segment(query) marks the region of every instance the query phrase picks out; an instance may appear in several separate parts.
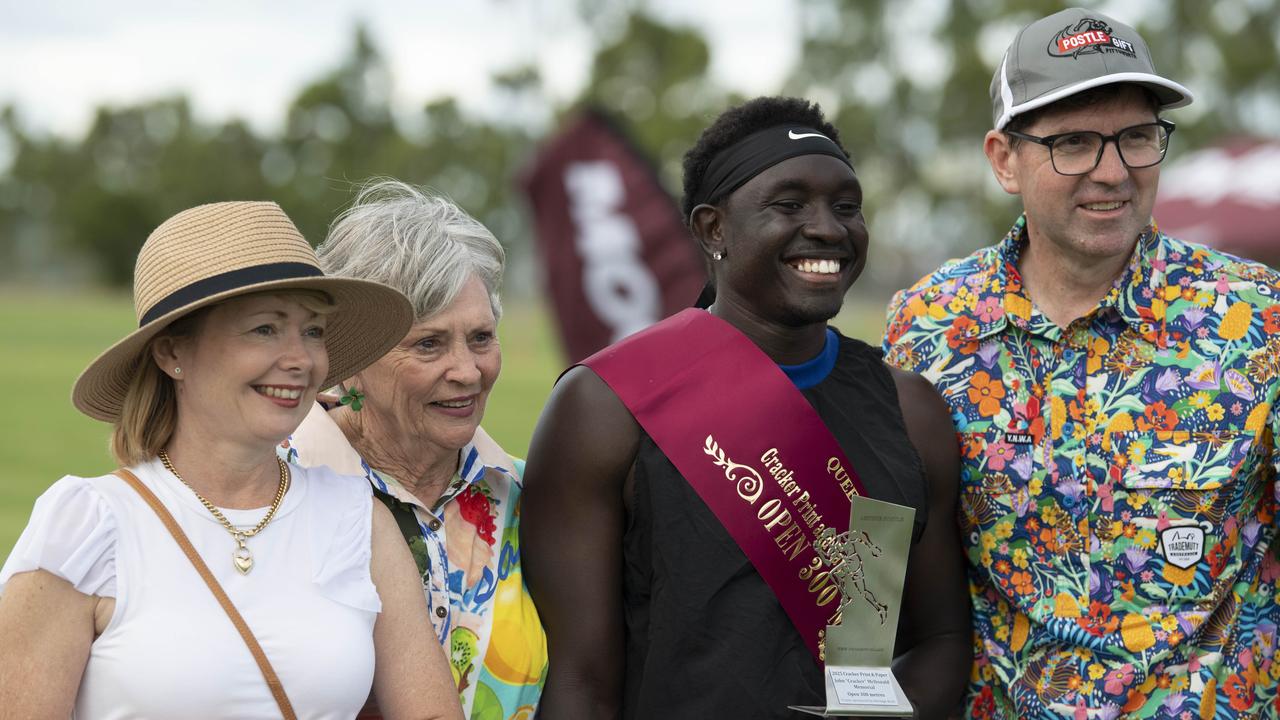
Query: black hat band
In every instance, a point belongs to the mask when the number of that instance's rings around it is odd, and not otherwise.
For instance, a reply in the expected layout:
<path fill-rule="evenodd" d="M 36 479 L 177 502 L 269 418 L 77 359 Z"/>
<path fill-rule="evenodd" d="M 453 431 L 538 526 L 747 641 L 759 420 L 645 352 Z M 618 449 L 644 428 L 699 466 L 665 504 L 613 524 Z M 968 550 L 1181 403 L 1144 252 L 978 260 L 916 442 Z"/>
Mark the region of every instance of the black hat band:
<path fill-rule="evenodd" d="M 284 262 L 259 265 L 233 270 L 199 280 L 170 293 L 152 306 L 139 320 L 139 328 L 158 318 L 211 296 L 244 287 L 273 281 L 324 276 L 320 268 L 304 263 Z"/>

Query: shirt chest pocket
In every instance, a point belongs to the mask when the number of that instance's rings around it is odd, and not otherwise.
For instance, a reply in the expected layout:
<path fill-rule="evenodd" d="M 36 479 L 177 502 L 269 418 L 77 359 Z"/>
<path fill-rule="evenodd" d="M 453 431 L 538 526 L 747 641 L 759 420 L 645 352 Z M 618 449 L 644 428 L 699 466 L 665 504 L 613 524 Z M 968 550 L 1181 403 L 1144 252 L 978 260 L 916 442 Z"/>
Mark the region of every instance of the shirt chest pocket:
<path fill-rule="evenodd" d="M 1254 483 L 1264 474 L 1255 472 L 1257 464 L 1268 459 L 1256 446 L 1254 432 L 1228 431 L 1196 433 L 1176 432 L 1122 432 L 1113 435 L 1109 471 L 1116 488 L 1109 499 L 1119 533 L 1113 538 L 1118 568 L 1127 571 L 1135 592 L 1150 602 L 1164 604 L 1176 613 L 1204 604 L 1223 591 L 1221 583 L 1229 583 L 1240 574 L 1249 553 L 1239 515 L 1259 489 Z"/>
<path fill-rule="evenodd" d="M 1170 432 L 1135 432 L 1117 433 L 1111 439 L 1112 448 L 1110 474 L 1123 488 L 1133 490 L 1162 490 L 1215 491 L 1233 483 L 1233 478 L 1240 474 L 1242 464 L 1256 462 L 1253 452 L 1255 434 L 1251 432 L 1227 431 L 1196 433 L 1174 431 Z"/>

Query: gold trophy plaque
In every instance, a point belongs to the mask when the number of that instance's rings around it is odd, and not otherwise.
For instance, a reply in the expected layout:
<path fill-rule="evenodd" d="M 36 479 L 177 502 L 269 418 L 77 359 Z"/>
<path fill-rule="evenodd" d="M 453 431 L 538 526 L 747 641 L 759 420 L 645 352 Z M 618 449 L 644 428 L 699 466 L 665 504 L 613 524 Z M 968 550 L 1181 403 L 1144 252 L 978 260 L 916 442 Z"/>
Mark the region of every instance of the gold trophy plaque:
<path fill-rule="evenodd" d="M 851 500 L 850 531 L 838 534 L 828 527 L 815 539 L 815 550 L 839 590 L 839 604 L 834 623 L 827 626 L 824 638 L 824 670 L 827 706 L 790 706 L 796 710 L 823 717 L 858 716 L 912 717 L 914 711 L 892 672 L 892 661 L 906 567 L 910 549 L 914 514 L 914 509 L 855 495 Z"/>

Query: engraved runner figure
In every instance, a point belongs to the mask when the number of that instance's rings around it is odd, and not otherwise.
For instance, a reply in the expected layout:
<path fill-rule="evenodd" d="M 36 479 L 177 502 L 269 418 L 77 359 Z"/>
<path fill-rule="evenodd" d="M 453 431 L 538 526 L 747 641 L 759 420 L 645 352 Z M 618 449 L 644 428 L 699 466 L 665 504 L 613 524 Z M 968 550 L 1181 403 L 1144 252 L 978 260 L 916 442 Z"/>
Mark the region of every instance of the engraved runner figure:
<path fill-rule="evenodd" d="M 853 586 L 876 611 L 882 625 L 887 621 L 888 606 L 878 601 L 866 584 L 863 561 L 856 544 L 865 545 L 872 557 L 880 557 L 882 550 L 871 539 L 865 531 L 850 530 L 839 534 L 829 527 L 823 530 L 815 540 L 814 545 L 817 556 L 829 566 L 830 577 L 834 578 L 840 591 L 841 601 L 836 617 L 842 618 L 845 609 L 853 600 L 852 594 L 846 591 Z"/>

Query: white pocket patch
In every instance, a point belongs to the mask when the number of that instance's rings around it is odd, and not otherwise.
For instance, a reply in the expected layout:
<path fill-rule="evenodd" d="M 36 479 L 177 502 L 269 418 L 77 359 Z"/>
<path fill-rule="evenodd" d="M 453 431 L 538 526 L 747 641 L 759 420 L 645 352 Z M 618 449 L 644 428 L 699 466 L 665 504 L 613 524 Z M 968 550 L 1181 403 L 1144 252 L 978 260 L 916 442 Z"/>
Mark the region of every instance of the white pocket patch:
<path fill-rule="evenodd" d="M 1160 535 L 1161 552 L 1168 563 L 1181 569 L 1187 569 L 1197 564 L 1204 558 L 1205 533 L 1202 528 L 1194 526 L 1176 526 L 1164 529 Z"/>

